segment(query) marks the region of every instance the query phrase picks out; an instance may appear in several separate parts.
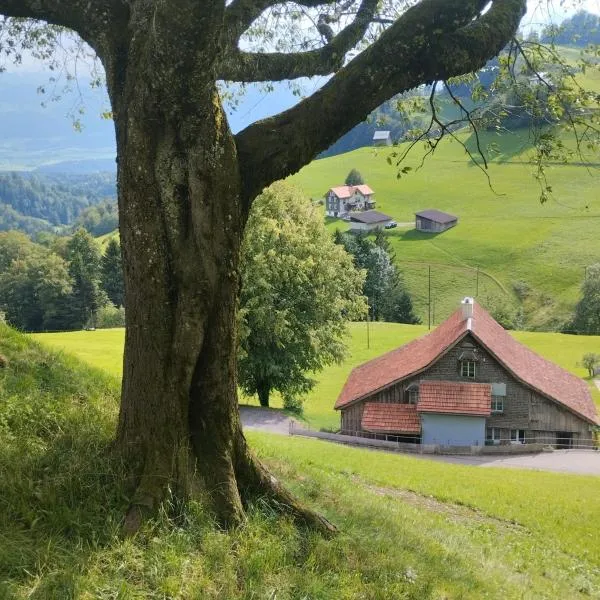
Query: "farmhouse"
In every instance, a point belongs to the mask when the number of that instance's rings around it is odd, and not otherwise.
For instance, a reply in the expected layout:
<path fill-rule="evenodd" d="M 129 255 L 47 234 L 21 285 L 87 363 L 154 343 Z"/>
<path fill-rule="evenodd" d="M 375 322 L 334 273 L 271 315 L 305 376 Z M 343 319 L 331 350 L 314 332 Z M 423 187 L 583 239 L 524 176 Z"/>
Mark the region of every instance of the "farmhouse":
<path fill-rule="evenodd" d="M 594 426 L 600 423 L 589 389 L 584 381 L 538 355 L 517 341 L 471 298 L 465 298 L 460 308 L 431 333 L 359 366 L 352 371 L 337 400 L 335 408 L 341 411 L 341 433 L 370 437 L 390 436 L 394 439 L 449 446 L 540 443 L 565 448 L 590 445 Z"/>
<path fill-rule="evenodd" d="M 373 146 L 392 146 L 391 132 L 386 130 L 379 130 L 374 133 L 373 138 Z"/>
<path fill-rule="evenodd" d="M 427 210 L 415 213 L 415 228 L 420 231 L 433 233 L 442 232 L 456 225 L 459 219 L 456 216 L 437 210 Z"/>
<path fill-rule="evenodd" d="M 366 211 L 374 208 L 376 203 L 373 199 L 374 192 L 366 183 L 361 185 L 351 186 L 344 185 L 330 188 L 325 196 L 325 207 L 327 216 L 342 218 L 346 216 L 353 211 Z"/>
<path fill-rule="evenodd" d="M 378 211 L 373 210 L 369 210 L 364 212 L 351 213 L 350 218 L 350 231 L 357 232 L 363 232 L 376 230 L 385 228 L 388 224 L 392 222 L 392 217 Z"/>

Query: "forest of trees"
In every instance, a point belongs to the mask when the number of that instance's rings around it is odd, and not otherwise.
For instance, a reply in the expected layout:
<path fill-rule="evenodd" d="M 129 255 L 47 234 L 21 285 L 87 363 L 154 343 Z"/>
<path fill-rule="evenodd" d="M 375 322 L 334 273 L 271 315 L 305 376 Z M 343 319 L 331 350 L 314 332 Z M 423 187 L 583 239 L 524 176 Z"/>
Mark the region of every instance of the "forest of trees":
<path fill-rule="evenodd" d="M 120 250 L 116 241 L 109 243 L 106 254 L 102 256 L 97 242 L 81 227 L 70 238 L 49 236 L 43 240 L 44 245 L 33 242 L 23 233 L 12 231 L 0 233 L 0 308 L 7 322 L 21 330 L 36 331 L 80 329 L 84 327 L 111 327 L 124 325 L 123 292 L 123 280 Z M 110 301 L 115 299 L 120 305 Z"/>
<path fill-rule="evenodd" d="M 74 224 L 80 215 L 92 223 L 90 231 L 99 224 L 102 218 L 97 218 L 90 214 L 81 215 L 90 207 L 103 203 L 105 213 L 109 204 L 116 202 L 116 186 L 114 173 L 78 174 L 53 173 L 45 174 L 8 172 L 0 174 L 0 231 L 16 229 L 32 234 L 42 231 L 58 231 Z M 83 220 L 81 224 L 87 227 Z"/>

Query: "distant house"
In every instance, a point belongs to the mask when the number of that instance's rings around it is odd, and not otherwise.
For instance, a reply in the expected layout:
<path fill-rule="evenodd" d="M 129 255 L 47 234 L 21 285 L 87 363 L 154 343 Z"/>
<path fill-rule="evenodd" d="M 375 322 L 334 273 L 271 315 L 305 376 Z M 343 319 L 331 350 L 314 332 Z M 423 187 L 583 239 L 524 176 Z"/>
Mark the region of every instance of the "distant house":
<path fill-rule="evenodd" d="M 375 210 L 369 210 L 364 212 L 351 213 L 350 218 L 350 231 L 359 232 L 371 231 L 385 228 L 388 224 L 392 222 L 392 217 Z"/>
<path fill-rule="evenodd" d="M 587 384 L 579 378 L 538 355 L 517 341 L 471 298 L 465 298 L 460 308 L 431 333 L 357 367 L 350 374 L 334 406 L 341 411 L 341 433 L 370 437 L 391 436 L 399 440 L 449 446 L 541 443 L 563 448 L 591 445 L 593 429 L 600 421 Z"/>
<path fill-rule="evenodd" d="M 374 209 L 376 203 L 373 199 L 374 192 L 366 183 L 361 185 L 351 186 L 344 185 L 330 188 L 325 196 L 325 207 L 327 216 L 342 218 L 346 216 L 353 211 L 362 211 Z"/>
<path fill-rule="evenodd" d="M 456 225 L 459 219 L 456 216 L 437 210 L 427 210 L 415 213 L 415 228 L 419 231 L 436 233 L 444 231 Z"/>
<path fill-rule="evenodd" d="M 373 138 L 373 146 L 392 146 L 391 132 L 386 130 L 375 131 Z"/>

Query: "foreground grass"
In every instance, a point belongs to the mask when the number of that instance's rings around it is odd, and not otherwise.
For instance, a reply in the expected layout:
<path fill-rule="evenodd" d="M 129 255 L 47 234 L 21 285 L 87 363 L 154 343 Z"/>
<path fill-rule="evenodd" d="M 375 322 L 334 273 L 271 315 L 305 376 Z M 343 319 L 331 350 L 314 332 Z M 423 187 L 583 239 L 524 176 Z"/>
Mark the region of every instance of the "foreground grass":
<path fill-rule="evenodd" d="M 318 383 L 305 399 L 305 418 L 312 428 L 337 428 L 339 424 L 339 415 L 333 408 L 336 399 L 352 368 L 366 361 L 427 333 L 427 327 L 388 323 L 369 323 L 369 342 L 367 346 L 367 323 L 352 323 L 349 328 L 348 347 L 348 356 L 342 364 L 328 367 L 314 377 Z M 32 337 L 49 345 L 73 354 L 92 365 L 120 377 L 122 370 L 122 356 L 124 336 L 124 329 L 110 329 L 108 330 L 85 331 L 44 334 L 37 334 Z M 600 353 L 600 336 L 574 336 L 555 333 L 523 332 L 513 332 L 515 337 L 541 355 L 580 377 L 587 377 L 587 371 L 578 365 L 584 353 L 591 352 Z M 600 394 L 592 382 L 588 381 L 594 397 L 600 408 Z M 281 407 L 281 400 L 275 393 L 271 402 L 274 407 Z M 257 398 L 243 397 L 242 403 L 258 404 Z"/>
<path fill-rule="evenodd" d="M 122 540 L 118 529 L 129 499 L 121 468 L 110 452 L 117 406 L 115 379 L 0 326 L 0 352 L 8 358 L 8 366 L 0 371 L 0 598 L 31 599 L 311 599 L 379 599 L 581 598 L 600 597 L 600 538 L 596 535 L 600 522 L 600 478 L 472 468 L 443 464 L 408 457 L 345 448 L 311 440 L 250 433 L 249 440 L 264 462 L 302 499 L 337 523 L 341 533 L 330 540 L 295 526 L 263 503 L 249 508 L 248 523 L 233 532 L 219 530 L 198 503 L 184 508 L 169 503 L 134 539 Z"/>

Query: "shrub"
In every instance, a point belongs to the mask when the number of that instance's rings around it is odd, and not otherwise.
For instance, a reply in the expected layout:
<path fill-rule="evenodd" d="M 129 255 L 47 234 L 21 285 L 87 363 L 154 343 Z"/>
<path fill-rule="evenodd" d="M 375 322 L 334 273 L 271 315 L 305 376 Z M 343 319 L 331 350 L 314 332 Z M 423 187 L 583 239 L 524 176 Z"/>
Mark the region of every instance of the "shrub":
<path fill-rule="evenodd" d="M 353 168 L 348 174 L 345 180 L 345 184 L 351 186 L 365 184 L 364 179 L 361 174 L 358 170 Z"/>
<path fill-rule="evenodd" d="M 122 307 L 116 307 L 111 303 L 99 308 L 96 314 L 96 327 L 100 329 L 106 328 L 125 327 L 125 309 Z"/>
<path fill-rule="evenodd" d="M 283 406 L 284 410 L 286 410 L 295 414 L 301 415 L 303 412 L 303 400 L 296 397 L 284 395 L 283 400 Z"/>

